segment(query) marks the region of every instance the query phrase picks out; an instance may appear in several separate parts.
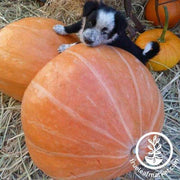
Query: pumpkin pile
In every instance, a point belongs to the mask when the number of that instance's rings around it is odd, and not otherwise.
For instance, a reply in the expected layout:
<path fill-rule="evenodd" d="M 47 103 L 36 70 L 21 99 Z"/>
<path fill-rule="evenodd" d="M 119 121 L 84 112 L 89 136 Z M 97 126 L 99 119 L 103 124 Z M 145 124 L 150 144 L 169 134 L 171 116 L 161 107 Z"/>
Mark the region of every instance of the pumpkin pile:
<path fill-rule="evenodd" d="M 20 100 L 25 92 L 22 103 L 22 122 L 28 149 L 31 156 L 36 165 L 46 173 L 56 179 L 98 180 L 105 179 L 109 180 L 133 170 L 130 160 L 135 157 L 134 149 L 140 137 L 145 133 L 154 131 L 158 132 L 162 129 L 164 117 L 163 102 L 161 95 L 151 74 L 146 67 L 137 60 L 134 56 L 127 52 L 118 48 L 107 46 L 103 46 L 92 48 L 86 46 L 82 44 L 77 45 L 57 55 L 57 47 L 62 43 L 72 43 L 77 39 L 72 36 L 59 36 L 52 31 L 52 27 L 59 22 L 52 20 L 42 18 L 28 18 L 11 24 L 0 31 L 0 48 L 0 69 L 2 73 L 0 75 L 0 89 L 4 92 Z M 143 158 L 147 153 L 147 148 L 141 146 L 140 156 Z"/>

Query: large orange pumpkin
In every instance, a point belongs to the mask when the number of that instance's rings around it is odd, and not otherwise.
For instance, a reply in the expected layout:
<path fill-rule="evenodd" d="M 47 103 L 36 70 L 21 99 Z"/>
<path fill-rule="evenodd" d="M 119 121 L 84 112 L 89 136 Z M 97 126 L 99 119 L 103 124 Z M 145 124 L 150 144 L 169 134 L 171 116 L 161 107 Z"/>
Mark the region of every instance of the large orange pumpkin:
<path fill-rule="evenodd" d="M 65 43 L 71 43 L 76 41 L 76 38 L 72 36 L 65 36 L 67 37 L 57 35 L 52 29 L 55 24 L 59 24 L 60 22 L 56 20 L 44 18 L 35 17 L 31 17 L 20 20 L 10 24 L 3 28 L 0 32 L 0 90 L 20 101 L 26 88 L 31 80 L 40 69 L 49 61 L 53 58 L 58 55 L 57 49 L 60 44 Z"/>
<path fill-rule="evenodd" d="M 176 25 L 180 19 L 180 0 L 177 0 L 170 2 L 170 0 L 159 0 L 159 4 L 163 4 L 158 6 L 158 10 L 161 23 L 164 25 L 165 21 L 165 18 L 163 6 L 166 5 L 168 9 L 169 15 L 169 28 L 170 28 Z M 145 9 L 145 15 L 147 20 L 152 21 L 153 21 L 155 25 L 159 25 L 158 19 L 156 15 L 155 4 L 155 0 L 149 0 Z"/>
<path fill-rule="evenodd" d="M 93 48 L 80 44 L 67 50 L 56 57 L 43 68 L 32 81 L 26 91 L 23 99 L 22 108 L 22 121 L 28 149 L 32 158 L 37 166 L 47 174 L 57 179 L 80 180 L 110 180 L 115 177 L 119 176 L 133 169 L 129 162 L 134 156 L 132 151 L 138 140 L 144 133 L 161 130 L 164 118 L 162 97 L 148 69 L 142 64 L 132 55 L 125 51 L 117 48 L 104 46 Z M 146 150 L 143 150 L 139 153 L 144 156 Z"/>

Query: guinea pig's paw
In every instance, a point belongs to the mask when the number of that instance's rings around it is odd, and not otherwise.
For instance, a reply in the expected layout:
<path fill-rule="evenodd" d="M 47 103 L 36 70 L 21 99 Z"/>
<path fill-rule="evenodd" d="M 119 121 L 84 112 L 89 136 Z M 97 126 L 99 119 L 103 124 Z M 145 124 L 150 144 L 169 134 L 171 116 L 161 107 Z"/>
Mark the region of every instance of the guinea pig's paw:
<path fill-rule="evenodd" d="M 66 35 L 67 34 L 63 25 L 58 24 L 54 26 L 53 29 L 56 33 L 62 35 Z"/>
<path fill-rule="evenodd" d="M 62 44 L 60 47 L 59 45 L 58 52 L 61 53 L 70 47 L 71 47 L 71 44 Z"/>

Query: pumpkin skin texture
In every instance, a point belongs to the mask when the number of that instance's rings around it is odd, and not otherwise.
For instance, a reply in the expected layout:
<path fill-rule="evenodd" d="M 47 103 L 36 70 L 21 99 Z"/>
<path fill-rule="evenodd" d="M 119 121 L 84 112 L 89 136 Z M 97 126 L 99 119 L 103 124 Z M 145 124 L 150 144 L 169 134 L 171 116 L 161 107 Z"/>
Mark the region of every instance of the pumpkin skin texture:
<path fill-rule="evenodd" d="M 28 149 L 31 156 L 37 166 L 47 174 L 57 179 L 92 180 L 109 180 L 133 170 L 133 168 L 129 161 L 133 157 L 132 150 L 143 133 L 154 131 L 161 131 L 164 119 L 163 104 L 162 98 L 158 89 L 148 69 L 142 64 L 132 55 L 125 51 L 118 48 L 107 46 L 103 46 L 91 48 L 81 44 L 77 44 L 56 57 L 41 70 L 32 81 L 27 89 L 23 98 L 22 107 L 22 121 Z M 145 150 L 141 150 L 141 155 L 144 156 Z"/>
<path fill-rule="evenodd" d="M 21 100 L 24 92 L 26 88 L 32 79 L 39 70 L 49 61 L 53 58 L 58 55 L 57 49 L 61 44 L 68 43 L 72 43 L 76 41 L 76 38 L 73 36 L 65 36 L 67 37 L 57 35 L 52 29 L 55 24 L 62 23 L 56 20 L 44 18 L 34 17 L 29 18 L 25 18 L 10 24 L 3 28 L 0 33 L 0 90 L 5 93 L 13 97 L 18 100 Z"/>
<path fill-rule="evenodd" d="M 160 20 L 164 26 L 165 20 L 165 16 L 163 6 L 166 5 L 168 9 L 169 17 L 169 28 L 171 28 L 175 26 L 178 22 L 180 19 L 180 0 L 175 1 L 171 2 L 161 5 L 158 6 L 158 9 Z M 146 6 L 145 11 L 145 16 L 147 20 L 152 21 L 153 21 L 155 25 L 160 25 L 158 21 L 158 19 L 156 15 L 155 6 L 155 0 L 149 0 Z M 159 0 L 159 4 L 167 2 L 169 0 Z"/>
<path fill-rule="evenodd" d="M 176 35 L 169 31 L 167 31 L 165 35 L 165 42 L 160 43 L 160 52 L 147 63 L 147 67 L 152 70 L 157 71 L 161 71 L 166 70 L 173 67 L 179 62 L 180 58 L 180 40 Z M 147 43 L 151 41 L 157 41 L 159 37 L 160 37 L 163 30 L 164 29 L 154 29 L 146 31 L 144 33 L 140 34 L 135 43 L 140 47 L 143 48 L 145 48 L 146 44 Z"/>

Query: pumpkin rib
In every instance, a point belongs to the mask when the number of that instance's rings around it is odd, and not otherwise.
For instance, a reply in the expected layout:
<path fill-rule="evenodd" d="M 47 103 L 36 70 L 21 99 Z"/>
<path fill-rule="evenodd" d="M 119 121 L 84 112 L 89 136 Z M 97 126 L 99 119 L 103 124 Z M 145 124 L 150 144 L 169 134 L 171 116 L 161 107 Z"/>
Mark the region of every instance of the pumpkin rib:
<path fill-rule="evenodd" d="M 63 138 L 76 143 L 79 141 L 76 140 L 71 138 L 64 135 L 63 135 L 57 131 L 54 130 L 53 132 L 51 128 L 50 130 L 50 128 L 45 126 L 46 125 L 41 125 L 43 124 L 36 122 L 38 121 L 34 121 L 30 120 L 32 121 L 28 122 L 28 124 L 35 125 L 38 127 L 40 127 L 38 128 L 44 131 L 49 134 L 53 135 L 54 136 L 58 136 L 59 138 Z"/>
<path fill-rule="evenodd" d="M 154 108 L 157 110 L 155 114 L 155 115 L 151 113 L 152 111 L 152 106 L 153 108 L 154 104 L 152 104 L 152 97 L 153 99 L 151 92 L 150 95 L 149 93 L 151 102 L 150 107 L 151 107 L 150 112 L 149 120 L 152 119 L 152 114 L 154 117 L 152 123 L 152 127 L 150 131 L 151 132 L 154 127 L 154 124 L 155 126 L 157 119 L 158 121 L 158 117 L 160 112 L 160 108 L 162 105 L 162 97 L 159 91 L 158 92 L 158 96 L 159 102 L 158 100 L 157 108 Z M 142 69 L 142 71 L 144 74 L 145 80 L 146 78 L 147 87 L 148 87 L 152 86 L 150 85 L 146 75 L 145 74 L 145 70 L 147 69 Z"/>
<path fill-rule="evenodd" d="M 149 94 L 150 98 L 150 102 L 149 117 L 149 121 L 151 121 L 152 117 L 153 113 L 152 115 L 153 109 L 153 98 L 152 93 Z M 149 90 L 150 92 L 151 90 L 151 84 L 150 84 L 146 74 L 146 70 L 144 69 L 142 69 L 143 74 L 143 78 L 144 76 L 145 78 L 146 85 Z M 144 130 L 144 125 L 142 122 L 142 127 L 143 125 L 142 130 Z"/>
<path fill-rule="evenodd" d="M 108 168 L 105 169 L 95 170 L 88 171 L 84 173 L 84 172 L 80 174 L 73 176 L 67 177 L 64 179 L 68 180 L 75 179 L 79 178 L 78 179 L 83 177 L 84 178 L 87 176 L 91 176 L 100 172 L 110 171 L 114 170 L 118 168 L 118 171 L 122 171 L 124 167 L 125 170 L 127 165 L 128 167 L 129 163 L 128 165 L 130 158 L 130 156 L 127 161 L 122 164 L 121 165 Z M 51 156 L 51 154 L 49 153 L 46 155 Z M 37 148 L 34 150 L 38 151 L 39 149 Z M 43 153 L 45 152 L 41 151 L 39 152 Z M 58 177 L 58 179 L 60 178 L 61 180 L 61 177 Z M 28 141 L 27 141 L 28 143 L 30 142 Z M 54 177 L 55 179 L 57 178 L 55 177 Z"/>
<path fill-rule="evenodd" d="M 134 76 L 136 75 L 132 74 L 134 75 L 131 74 L 132 79 L 134 80 L 134 84 L 136 84 L 134 86 L 136 87 L 137 82 L 135 82 L 134 78 L 135 80 Z M 102 54 L 100 50 L 102 48 L 97 48 L 99 49 L 95 49 L 99 54 L 100 52 L 102 56 L 103 52 Z M 140 96 L 139 89 L 137 86 L 137 90 L 136 93 L 137 91 L 137 96 Z M 125 64 L 128 63 L 126 64 L 130 64 L 128 62 L 128 61 L 125 60 L 125 57 L 123 58 L 125 63 L 123 63 Z M 141 109 L 139 112 L 140 116 L 141 118 L 140 119 L 142 120 L 142 113 L 141 114 L 140 112 L 142 112 Z M 111 59 L 108 55 L 108 53 L 106 57 L 108 57 L 108 60 L 112 60 Z M 142 127 L 141 130 L 144 126 L 143 125 L 143 121 L 140 122 L 142 122 L 142 125 L 139 125 Z M 139 63 L 140 63 L 138 59 L 135 57 L 136 59 L 135 60 Z M 113 48 L 114 47 L 110 46 L 109 47 L 113 50 Z M 132 69 L 130 65 L 129 66 L 129 68 Z M 144 70 L 142 67 L 141 70 Z"/>
<path fill-rule="evenodd" d="M 135 89 L 136 94 L 138 103 L 138 108 L 140 119 L 139 117 L 140 121 L 140 138 L 142 135 L 142 112 L 141 114 L 142 110 L 141 105 L 142 107 L 141 100 L 139 90 L 139 88 L 135 78 L 135 76 L 130 65 L 129 64 L 121 54 L 113 47 L 111 47 L 121 58 L 128 68 L 129 71 L 132 78 Z"/>
<path fill-rule="evenodd" d="M 69 113 L 71 117 L 75 118 L 75 116 L 79 118 L 75 120 L 77 120 L 85 126 L 86 126 L 101 134 L 102 134 L 107 137 L 113 140 L 117 143 L 126 148 L 128 147 L 120 141 L 104 130 L 102 128 L 98 127 L 97 127 L 92 123 L 86 120 L 82 117 L 76 112 L 69 107 L 68 108 L 65 104 L 61 103 L 58 99 L 57 101 L 56 98 L 49 92 L 45 89 L 39 84 L 33 81 L 32 80 L 32 85 L 37 89 L 44 93 L 51 101 L 54 105 L 56 105 L 57 108 L 61 107 L 65 112 Z"/>
<path fill-rule="evenodd" d="M 107 175 L 107 179 L 113 179 L 116 175 L 117 174 L 121 171 L 122 167 L 121 169 L 119 169 L 108 176 Z"/>
<path fill-rule="evenodd" d="M 106 81 L 101 80 L 101 77 L 99 80 L 98 75 L 96 77 L 96 74 L 99 74 L 94 72 L 96 72 L 96 70 L 92 70 L 94 71 L 91 71 L 96 79 L 99 81 L 102 86 L 103 87 L 104 87 L 106 93 L 109 97 L 111 101 L 114 106 L 114 108 L 116 111 L 117 113 L 118 111 L 117 107 L 116 109 L 117 105 L 116 102 L 114 105 L 114 99 L 111 92 L 107 86 L 107 85 L 103 83 Z M 85 58 L 81 56 L 81 57 L 78 58 L 83 62 L 84 59 L 85 61 Z M 101 49 L 99 49 L 100 54 L 102 55 Z M 86 65 L 88 68 L 89 69 L 91 70 L 88 66 Z M 133 141 L 132 144 L 134 144 Z M 121 117 L 120 118 L 121 120 Z M 119 121 L 119 118 L 118 119 Z M 130 135 L 130 132 L 129 133 Z"/>
<path fill-rule="evenodd" d="M 25 30 L 26 31 L 28 31 L 28 33 L 36 35 L 40 38 L 41 38 L 41 42 L 48 44 L 49 42 L 49 40 L 45 38 L 49 38 L 48 37 L 44 38 L 44 34 L 42 33 L 43 34 L 39 34 L 39 30 L 38 32 L 37 28 L 31 28 L 33 27 L 30 28 L 26 26 L 22 25 L 14 24 L 10 24 L 11 27 L 21 28 Z M 65 36 L 61 36 L 60 35 L 61 39 L 65 40 L 68 38 Z M 64 24 L 62 22 L 58 22 L 60 24 Z M 46 29 L 42 29 L 42 31 L 46 31 Z"/>
<path fill-rule="evenodd" d="M 112 95 L 112 94 L 107 86 L 101 78 L 100 76 L 99 78 L 98 72 L 96 72 L 95 68 L 94 70 L 90 63 L 88 65 L 85 58 L 76 53 L 69 50 L 66 51 L 66 52 L 74 55 L 80 59 L 78 60 L 81 60 L 88 68 L 93 74 L 100 83 L 104 89 L 111 101 L 113 105 L 119 116 L 123 126 L 128 135 L 130 139 L 132 144 L 134 144 L 134 142 L 131 134 L 129 130 L 126 126 L 125 121 L 124 121 L 121 113 L 116 102 L 115 101 L 115 100 Z"/>
<path fill-rule="evenodd" d="M 100 50 L 101 48 L 95 49 L 98 53 L 100 53 L 101 55 L 103 55 L 103 53 L 102 54 Z M 110 62 L 112 58 L 108 54 L 106 56 Z M 124 64 L 128 67 L 127 64 L 129 64 L 128 61 L 127 61 L 126 60 L 124 61 L 125 63 Z M 140 63 L 139 60 L 136 57 L 133 56 L 137 62 Z M 112 50 L 115 51 L 115 48 L 112 47 L 112 46 L 107 46 L 112 49 Z M 134 75 L 131 74 L 132 80 L 134 81 Z M 119 56 L 116 51 L 117 56 Z M 138 94 L 140 93 L 137 90 Z M 129 65 L 130 68 L 132 67 Z M 110 71 L 109 67 L 107 66 Z M 136 84 L 137 82 L 134 82 Z M 124 60 L 125 58 L 123 58 Z M 124 56 L 121 56 L 124 57 Z M 122 55 L 122 54 L 121 55 Z M 130 54 L 129 55 L 130 55 Z M 126 64 L 127 63 L 127 64 Z M 136 85 L 135 85 L 136 86 Z M 140 115 L 141 116 L 141 115 Z M 143 126 L 143 125 L 142 125 Z"/>
<path fill-rule="evenodd" d="M 118 169 L 122 167 L 120 166 L 117 166 L 113 167 L 106 169 L 97 170 L 91 171 L 76 175 L 77 176 L 72 176 L 67 178 L 67 180 L 71 180 L 79 178 L 82 178 L 83 176 L 83 178 L 87 176 L 91 176 L 100 172 L 108 171 L 117 169 L 118 167 Z"/>
<path fill-rule="evenodd" d="M 74 158 L 83 158 L 83 159 L 85 158 L 90 159 L 97 158 L 112 159 L 120 159 L 124 158 L 128 156 L 127 154 L 122 156 L 118 156 L 106 155 L 78 155 L 67 153 L 62 153 L 58 151 L 59 152 L 54 152 L 43 149 L 37 145 L 32 142 L 27 136 L 26 139 L 28 142 L 30 144 L 39 151 L 45 154 L 51 155 L 53 156 L 68 157 L 66 158 L 70 157 L 69 158 L 73 157 Z"/>
<path fill-rule="evenodd" d="M 128 160 L 129 162 L 131 158 L 129 157 L 127 162 L 124 162 L 121 167 L 122 168 L 120 168 L 116 171 L 111 174 L 112 175 L 107 176 L 107 179 L 114 179 L 114 177 L 117 177 L 119 173 L 127 168 L 129 164 L 128 165 Z"/>
<path fill-rule="evenodd" d="M 81 141 L 84 142 L 81 140 L 76 140 L 69 137 L 65 136 L 61 134 L 57 131 L 52 132 L 52 129 L 49 128 L 44 126 L 43 124 L 43 128 L 41 124 L 35 121 L 29 121 L 31 122 L 27 122 L 32 125 L 32 124 L 37 126 L 40 129 L 44 131 L 48 134 L 50 134 L 56 137 L 58 137 L 64 139 L 68 139 L 66 140 L 71 141 L 77 144 L 77 143 L 81 143 Z M 89 144 L 95 144 L 95 142 L 91 142 L 87 141 L 84 143 Z M 27 134 L 26 137 L 27 140 L 32 142 L 32 140 L 30 140 L 30 136 L 29 138 Z M 42 149 L 41 147 L 33 143 L 35 147 L 36 146 L 40 148 L 38 149 Z M 99 146 L 104 147 L 104 146 L 103 144 L 99 144 Z M 49 152 L 48 150 L 45 151 Z M 113 156 L 116 157 L 118 156 Z M 109 156 L 111 156 L 110 154 Z"/>
<path fill-rule="evenodd" d="M 37 28 L 31 28 L 33 27 L 30 28 L 26 26 L 22 25 L 18 25 L 12 24 L 10 25 L 12 29 L 12 27 L 19 28 L 20 29 L 21 28 L 26 31 L 28 31 L 28 33 L 33 33 L 34 35 L 38 35 L 39 37 L 43 37 L 45 36 L 42 34 L 39 35 Z M 44 38 L 45 39 L 42 38 L 41 41 L 47 42 L 48 41 Z"/>
<path fill-rule="evenodd" d="M 16 81 L 11 80 L 13 79 L 9 80 L 8 78 L 1 77 L 0 75 L 0 81 L 2 81 L 4 83 L 8 83 L 12 84 L 18 82 Z M 24 82 L 19 82 L 18 86 L 20 87 L 24 87 L 28 85 Z"/>
<path fill-rule="evenodd" d="M 73 86 L 74 84 L 74 82 L 68 81 L 65 82 L 67 83 L 71 83 L 73 87 L 76 88 L 77 86 L 78 85 L 74 86 Z M 63 75 L 61 72 L 62 75 L 59 75 L 62 77 L 63 76 L 63 77 L 66 81 L 68 79 L 67 76 L 64 76 Z M 118 125 L 117 127 L 116 123 L 113 123 L 115 128 L 118 130 Z M 56 67 L 58 69 L 59 69 L 60 68 L 57 64 Z M 119 136 L 117 137 L 121 137 L 121 135 L 119 131 Z M 58 70 L 58 73 L 60 73 L 60 71 Z M 84 92 L 81 92 L 81 96 L 82 94 Z M 50 64 L 50 63 L 49 62 L 49 64 Z M 78 88 L 78 89 L 79 89 L 80 88 Z M 83 91 L 83 90 L 82 89 L 82 91 Z"/>
<path fill-rule="evenodd" d="M 37 28 L 30 27 L 32 28 L 30 28 L 24 25 L 20 24 L 10 24 L 11 27 L 20 28 L 24 29 L 25 30 L 31 30 L 29 31 L 35 33 L 39 35 L 37 29 Z M 62 24 L 62 23 L 61 22 L 61 24 Z"/>
<path fill-rule="evenodd" d="M 106 169 L 100 170 L 98 171 L 104 171 L 105 170 L 106 171 L 113 170 L 118 168 L 119 169 L 115 172 L 117 173 L 121 171 L 122 171 L 127 168 L 128 164 L 128 160 L 129 162 L 130 160 L 130 159 L 129 157 L 127 162 L 125 162 L 120 166 L 118 166 Z M 72 177 L 67 178 L 67 180 L 71 180 L 75 179 L 76 180 L 77 178 L 81 178 L 80 177 L 76 175 L 76 177 L 72 176 Z M 110 179 L 115 178 L 111 176 L 115 174 L 114 173 L 114 171 L 113 174 L 110 174 L 112 175 L 105 178 L 108 179 L 110 177 Z M 83 172 L 82 175 L 84 174 Z M 81 176 L 84 177 L 86 176 Z"/>
<path fill-rule="evenodd" d="M 81 95 L 83 95 L 87 97 L 89 98 L 86 98 L 90 100 L 91 104 L 93 104 L 94 106 L 95 102 L 91 99 L 89 99 L 90 98 L 86 95 L 88 94 L 84 93 L 83 89 L 81 92 Z M 74 87 L 77 87 L 77 83 L 76 86 L 75 85 L 76 84 L 71 81 L 72 82 L 70 82 L 68 78 L 65 78 L 67 77 L 62 75 L 67 82 L 72 83 L 70 84 Z M 116 121 L 114 124 L 114 127 L 117 133 L 121 136 L 118 128 L 116 124 Z M 95 78 L 96 78 L 96 77 L 95 76 Z M 97 106 L 97 105 L 96 104 L 96 106 Z M 73 86 L 73 85 L 74 85 L 74 86 Z"/>
<path fill-rule="evenodd" d="M 175 42 L 170 44 L 171 45 L 172 53 L 172 54 L 176 55 L 177 59 L 176 57 L 177 61 L 176 63 L 180 62 L 180 54 L 179 52 L 179 56 L 178 58 L 177 51 L 177 47 Z M 171 65 L 172 67 L 174 66 L 172 65 Z M 179 44 L 180 46 L 180 41 Z M 178 49 L 178 51 L 179 51 L 179 50 Z M 178 61 L 178 59 L 179 59 L 179 60 Z"/>
<path fill-rule="evenodd" d="M 150 133 L 152 131 L 155 125 L 158 120 L 158 118 L 160 114 L 160 108 L 162 107 L 163 103 L 162 102 L 162 98 L 160 93 L 157 94 L 159 94 L 159 98 L 158 105 L 156 113 L 152 122 L 152 126 L 150 130 Z"/>

